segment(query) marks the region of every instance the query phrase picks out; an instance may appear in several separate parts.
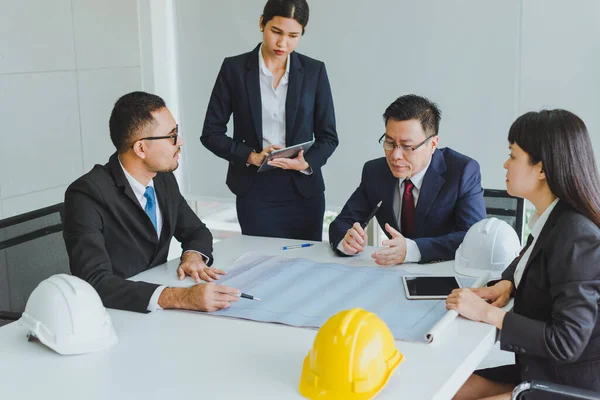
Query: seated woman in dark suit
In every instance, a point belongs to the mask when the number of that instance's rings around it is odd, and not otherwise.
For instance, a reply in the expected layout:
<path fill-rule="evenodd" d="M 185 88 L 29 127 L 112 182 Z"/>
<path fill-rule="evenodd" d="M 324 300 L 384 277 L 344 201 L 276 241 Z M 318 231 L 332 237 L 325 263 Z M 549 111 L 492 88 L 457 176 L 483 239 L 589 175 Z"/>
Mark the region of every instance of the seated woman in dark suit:
<path fill-rule="evenodd" d="M 264 40 L 250 52 L 224 59 L 210 99 L 202 132 L 201 141 L 210 151 L 229 162 L 226 183 L 235 196 L 238 218 L 243 234 L 259 236 L 280 237 L 321 241 L 325 208 L 324 183 L 321 168 L 338 145 L 332 95 L 324 63 L 294 52 L 308 23 L 309 9 L 306 0 L 268 0 L 259 21 L 259 27 Z M 273 150 L 314 140 L 314 144 L 306 153 L 300 152 L 294 159 L 278 158 L 268 163 L 275 169 L 257 172 L 264 160 Z M 233 136 L 226 136 L 227 124 L 232 114 L 234 122 Z"/>
<path fill-rule="evenodd" d="M 526 113 L 514 122 L 509 131 L 510 155 L 505 164 L 507 190 L 509 194 L 527 199 L 535 206 L 536 213 L 530 222 L 531 235 L 521 253 L 505 270 L 500 281 L 491 287 L 476 289 L 457 289 L 447 298 L 447 307 L 470 319 L 495 325 L 500 331 L 501 349 L 516 353 L 516 364 L 476 371 L 457 393 L 455 399 L 510 399 L 510 392 L 521 381 L 540 380 L 593 390 L 600 391 L 600 179 L 589 135 L 583 120 L 563 109 Z M 510 313 L 499 308 L 506 305 L 510 296 L 514 296 L 514 308 Z M 530 393 L 525 399 L 539 399 Z M 552 395 L 544 394 L 542 399 L 550 399 Z"/>

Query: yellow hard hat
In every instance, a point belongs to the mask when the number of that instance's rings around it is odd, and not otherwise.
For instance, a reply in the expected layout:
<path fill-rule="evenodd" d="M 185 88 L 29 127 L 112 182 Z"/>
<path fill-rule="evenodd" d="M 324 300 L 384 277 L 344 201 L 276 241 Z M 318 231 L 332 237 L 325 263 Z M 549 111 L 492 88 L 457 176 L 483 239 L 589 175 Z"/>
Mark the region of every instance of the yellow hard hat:
<path fill-rule="evenodd" d="M 306 398 L 324 400 L 365 400 L 373 398 L 385 385 L 403 357 L 396 347 L 393 336 L 387 325 L 375 314 L 359 308 L 342 311 L 330 318 L 318 331 L 313 346 L 304 361 L 302 374 L 299 386 L 300 393 Z"/>

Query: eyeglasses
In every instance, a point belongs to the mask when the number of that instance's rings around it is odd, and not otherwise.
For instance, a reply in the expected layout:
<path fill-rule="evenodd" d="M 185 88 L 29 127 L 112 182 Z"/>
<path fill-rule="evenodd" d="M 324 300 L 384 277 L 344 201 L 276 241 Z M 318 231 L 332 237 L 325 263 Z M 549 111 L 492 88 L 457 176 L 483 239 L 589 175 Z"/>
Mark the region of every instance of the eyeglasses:
<path fill-rule="evenodd" d="M 176 128 L 172 131 L 176 132 L 173 134 L 164 136 L 146 137 L 138 139 L 139 140 L 155 140 L 168 139 L 172 139 L 173 141 L 173 145 L 177 145 L 178 135 L 178 125 L 176 125 Z"/>
<path fill-rule="evenodd" d="M 379 139 L 379 143 L 383 143 L 383 147 L 385 151 L 393 151 L 397 148 L 401 150 L 406 153 L 411 153 L 415 151 L 425 144 L 428 140 L 438 135 L 432 135 L 428 137 L 417 145 L 408 145 L 396 144 L 393 142 L 387 140 L 383 140 L 387 134 L 385 132 Z"/>

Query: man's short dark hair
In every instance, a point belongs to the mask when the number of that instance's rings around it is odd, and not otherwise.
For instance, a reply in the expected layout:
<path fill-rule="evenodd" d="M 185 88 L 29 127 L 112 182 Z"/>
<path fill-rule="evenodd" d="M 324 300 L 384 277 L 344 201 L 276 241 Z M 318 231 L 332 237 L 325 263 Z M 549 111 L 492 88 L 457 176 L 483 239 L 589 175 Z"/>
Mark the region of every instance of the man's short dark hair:
<path fill-rule="evenodd" d="M 441 118 L 441 111 L 437 105 L 426 98 L 412 94 L 398 97 L 386 110 L 383 115 L 384 123 L 387 125 L 388 120 L 403 121 L 414 119 L 419 120 L 426 137 L 437 135 Z"/>
<path fill-rule="evenodd" d="M 127 94 L 118 99 L 112 110 L 109 122 L 110 137 L 118 153 L 125 153 L 129 147 L 130 142 L 135 133 L 154 121 L 154 119 L 151 113 L 166 107 L 164 100 L 160 97 L 156 95 L 139 91 L 135 91 Z"/>

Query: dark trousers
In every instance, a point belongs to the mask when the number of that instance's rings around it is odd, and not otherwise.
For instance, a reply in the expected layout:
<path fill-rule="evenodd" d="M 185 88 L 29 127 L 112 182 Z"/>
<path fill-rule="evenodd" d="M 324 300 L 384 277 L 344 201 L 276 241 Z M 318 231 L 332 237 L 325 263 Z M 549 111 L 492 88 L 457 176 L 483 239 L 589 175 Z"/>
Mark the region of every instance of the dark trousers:
<path fill-rule="evenodd" d="M 300 173 L 296 171 L 289 171 L 277 169 L 256 174 L 251 190 L 244 196 L 236 196 L 236 204 L 238 220 L 241 226 L 242 234 L 246 235 L 320 241 L 322 240 L 323 219 L 325 208 L 324 192 L 310 198 L 305 198 L 298 193 L 290 175 Z"/>

